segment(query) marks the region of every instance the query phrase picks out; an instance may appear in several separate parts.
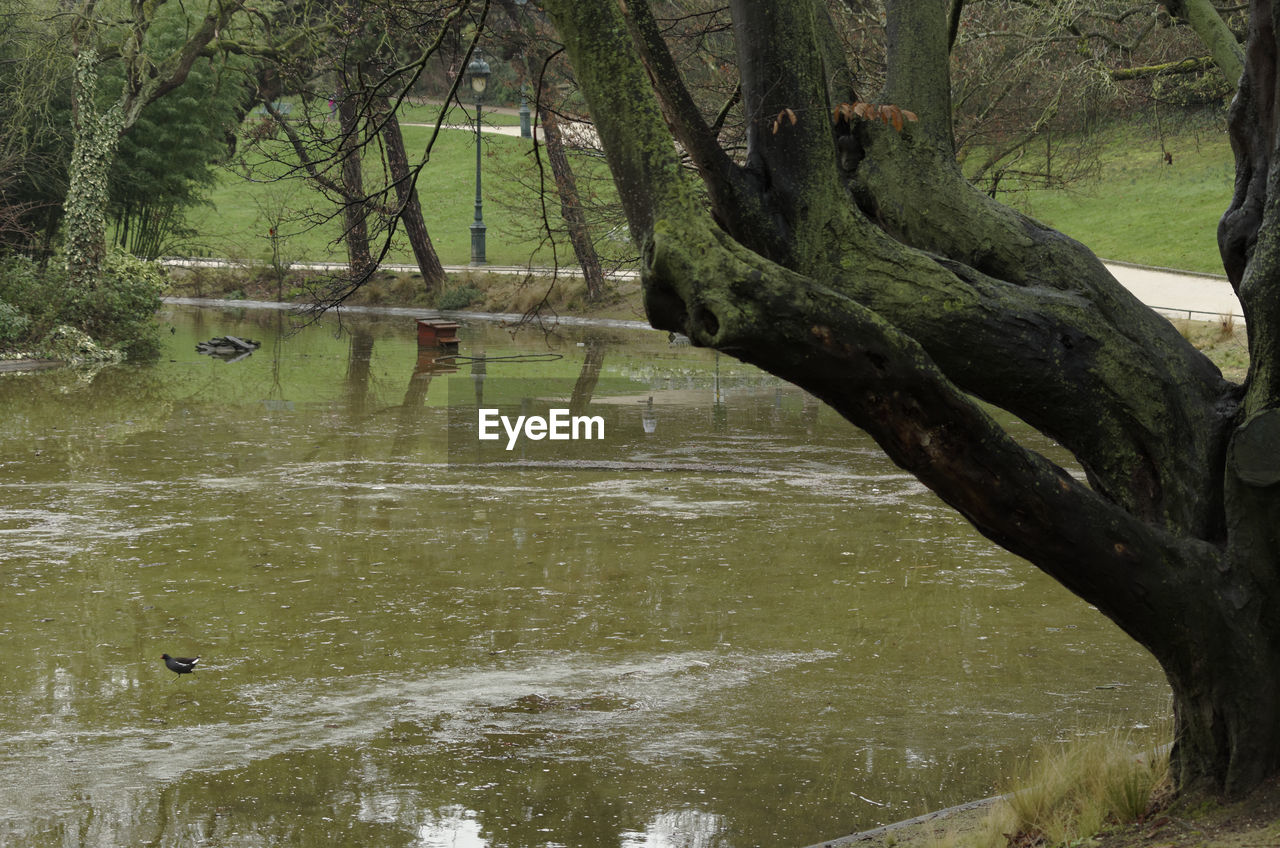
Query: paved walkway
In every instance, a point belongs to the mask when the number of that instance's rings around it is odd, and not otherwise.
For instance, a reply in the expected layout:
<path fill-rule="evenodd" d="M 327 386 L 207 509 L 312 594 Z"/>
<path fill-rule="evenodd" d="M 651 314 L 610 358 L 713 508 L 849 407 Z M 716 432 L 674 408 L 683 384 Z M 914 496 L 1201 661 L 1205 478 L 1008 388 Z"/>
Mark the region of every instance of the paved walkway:
<path fill-rule="evenodd" d="M 1189 317 L 1196 320 L 1214 320 L 1221 316 L 1242 317 L 1242 309 L 1233 289 L 1225 277 L 1193 274 L 1171 270 L 1131 265 L 1126 263 L 1106 262 L 1108 267 L 1118 280 L 1145 304 L 1167 315 Z"/>
<path fill-rule="evenodd" d="M 1213 321 L 1222 316 L 1234 316 L 1239 322 L 1243 313 L 1237 297 L 1225 277 L 1190 273 L 1107 261 L 1106 265 L 1120 283 L 1132 292 L 1145 304 L 1169 317 L 1185 317 L 1195 320 Z M 482 271 L 488 273 L 521 275 L 529 273 L 550 274 L 551 269 L 488 265 L 479 268 L 463 265 L 448 265 L 444 270 L 454 273 Z M 232 264 L 228 260 L 212 259 L 162 259 L 167 264 L 194 267 L 218 267 Z M 322 271 L 344 271 L 347 265 L 339 262 L 294 263 L 293 268 Z M 379 267 L 386 271 L 411 273 L 418 270 L 416 265 L 385 263 Z M 635 278 L 635 271 L 617 272 L 619 278 Z M 574 275 L 577 269 L 565 268 L 559 272 L 563 275 Z"/>

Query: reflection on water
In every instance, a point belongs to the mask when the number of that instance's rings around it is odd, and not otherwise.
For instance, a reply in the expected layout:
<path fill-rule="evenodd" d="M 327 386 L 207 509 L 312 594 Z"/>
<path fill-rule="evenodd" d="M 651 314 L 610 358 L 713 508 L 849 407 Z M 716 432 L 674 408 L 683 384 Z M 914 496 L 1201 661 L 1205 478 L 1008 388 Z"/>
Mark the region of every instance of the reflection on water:
<path fill-rule="evenodd" d="M 553 333 L 466 325 L 457 360 L 417 349 L 411 316 L 329 320 L 292 335 L 281 312 L 169 308 L 166 356 L 152 366 L 106 368 L 90 378 L 64 371 L 0 377 L 0 843 L 5 845 L 708 846 L 802 845 L 988 794 L 1016 758 L 1034 744 L 1105 726 L 1139 727 L 1167 697 L 1155 665 L 1095 612 L 982 539 L 825 407 L 750 368 L 651 333 L 595 328 Z M 512 416 L 600 415 L 607 437 L 596 442 L 524 439 L 513 449 L 476 440 L 477 409 L 490 406 Z M 196 354 L 196 341 L 228 335 L 264 341 L 250 357 L 229 363 Z M 177 678 L 161 664 L 160 653 L 204 657 L 196 673 Z"/>

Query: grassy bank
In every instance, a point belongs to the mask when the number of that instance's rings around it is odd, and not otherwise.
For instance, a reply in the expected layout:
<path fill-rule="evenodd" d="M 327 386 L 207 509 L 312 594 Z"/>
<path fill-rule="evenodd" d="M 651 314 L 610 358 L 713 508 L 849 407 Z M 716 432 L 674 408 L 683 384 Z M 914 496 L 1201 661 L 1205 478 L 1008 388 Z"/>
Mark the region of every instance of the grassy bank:
<path fill-rule="evenodd" d="M 607 282 L 604 296 L 594 303 L 587 300 L 584 279 L 570 274 L 559 275 L 490 273 L 479 269 L 452 274 L 441 292 L 428 291 L 418 273 L 380 272 L 346 301 L 347 305 L 413 307 L 451 311 L 460 310 L 497 313 L 524 313 L 536 310 L 549 317 L 560 315 L 607 319 L 644 320 L 639 280 L 614 279 Z M 282 301 L 303 305 L 315 299 L 315 293 L 326 285 L 326 277 L 314 273 L 287 271 L 280 276 L 265 266 L 224 268 L 170 269 L 170 296 L 220 299 Z"/>
<path fill-rule="evenodd" d="M 209 206 L 193 211 L 188 222 L 199 235 L 185 252 L 248 261 L 345 261 L 345 247 L 339 240 L 343 228 L 334 205 L 299 178 L 268 180 L 283 175 L 283 168 L 267 167 L 251 181 L 242 171 L 224 170 L 209 198 Z M 529 140 L 487 133 L 482 138 L 482 180 L 485 185 L 484 221 L 487 228 L 487 260 L 499 265 L 549 264 L 552 256 L 536 236 L 540 204 L 534 187 L 540 177 L 530 152 Z M 474 218 L 476 140 L 474 133 L 461 130 L 442 130 L 418 187 L 427 229 L 438 255 L 445 264 L 466 264 L 470 258 L 470 228 Z M 432 128 L 424 126 L 404 126 L 405 146 L 411 151 L 425 150 Z M 403 237 L 394 241 L 387 262 L 413 263 L 413 255 Z"/>
<path fill-rule="evenodd" d="M 205 205 L 187 213 L 188 228 L 198 234 L 170 248 L 172 253 L 263 262 L 345 261 L 339 206 L 300 174 L 283 165 L 293 157 L 283 133 L 277 131 L 274 138 L 260 139 L 258 148 L 243 147 L 242 158 L 221 171 Z M 405 104 L 400 113 L 403 140 L 411 162 L 429 158 L 416 185 L 427 229 L 439 258 L 448 266 L 470 262 L 471 228 L 475 218 L 476 134 L 471 128 L 475 111 L 454 106 L 445 117 L 445 126 L 432 141 L 440 108 L 429 104 Z M 487 261 L 491 264 L 550 266 L 555 256 L 543 233 L 543 202 L 553 226 L 560 226 L 559 205 L 545 154 L 535 156 L 531 139 L 488 132 L 481 134 L 481 173 Z M 585 205 L 610 205 L 616 196 L 602 161 L 585 154 L 570 154 Z M 365 185 L 371 190 L 385 181 L 380 153 L 372 144 L 364 155 Z M 488 127 L 511 127 L 520 124 L 515 109 L 485 109 L 482 122 Z M 393 240 L 386 262 L 412 265 L 415 257 L 402 235 Z M 567 242 L 557 248 L 561 263 L 573 260 Z M 602 231 L 599 241 L 606 255 L 614 239 Z M 261 115 L 249 118 L 249 127 L 259 126 Z"/>
<path fill-rule="evenodd" d="M 841 848 L 1084 848 L 1255 848 L 1280 845 L 1280 787 L 1268 785 L 1246 798 L 1228 803 L 1199 796 L 1175 797 L 1170 790 L 1166 751 L 1147 752 L 1120 734 L 1100 734 L 1042 753 L 1023 776 L 1004 789 L 1001 797 L 975 807 L 961 808 L 866 834 L 864 838 L 834 842 Z"/>
<path fill-rule="evenodd" d="M 1221 117 L 1202 115 L 1158 124 L 1144 119 L 1098 132 L 1094 176 L 1058 189 L 1021 189 L 1014 178 L 1003 180 L 997 198 L 1080 240 L 1104 258 L 1210 273 L 1222 273 L 1215 242 L 1216 222 L 1229 201 L 1233 177 L 1232 157 Z M 335 207 L 301 180 L 249 181 L 238 171 L 223 172 L 207 206 L 193 212 L 188 223 L 199 235 L 182 252 L 244 260 L 269 261 L 274 255 L 287 261 L 343 260 L 340 222 L 319 220 L 334 213 Z M 549 265 L 553 257 L 540 232 L 543 202 L 538 185 L 552 186 L 544 156 L 541 172 L 529 139 L 485 133 L 482 140 L 483 206 L 489 262 L 504 265 Z M 445 264 L 466 264 L 470 257 L 470 228 L 474 214 L 476 136 L 469 130 L 442 130 L 418 185 L 428 231 Z M 407 107 L 402 117 L 406 146 L 413 159 L 425 151 L 439 107 L 419 105 Z M 575 154 L 572 164 L 584 181 L 580 188 L 593 203 L 608 203 L 614 191 L 604 178 L 603 162 L 587 154 Z M 512 125 L 519 119 L 510 110 L 485 112 L 485 124 Z M 389 262 L 412 263 L 412 254 L 402 240 L 393 245 Z M 471 116 L 456 107 L 446 121 L 464 125 Z M 547 197 L 547 215 L 558 225 L 558 200 Z M 365 165 L 370 174 L 380 174 L 380 166 L 371 156 Z M 574 261 L 566 243 L 559 250 L 561 262 Z M 599 242 L 607 248 L 613 240 L 597 231 Z M 1021 166 L 1036 169 L 1033 152 Z M 613 229 L 616 221 L 596 228 Z"/>
<path fill-rule="evenodd" d="M 1231 197 L 1234 174 L 1233 158 L 1223 123 L 1210 117 L 1187 118 L 1177 126 L 1141 124 L 1111 128 L 1100 133 L 1096 177 L 1059 189 L 1037 189 L 999 193 L 996 197 L 1089 246 L 1094 253 L 1104 258 L 1219 275 L 1223 272 L 1216 244 L 1216 226 Z"/>

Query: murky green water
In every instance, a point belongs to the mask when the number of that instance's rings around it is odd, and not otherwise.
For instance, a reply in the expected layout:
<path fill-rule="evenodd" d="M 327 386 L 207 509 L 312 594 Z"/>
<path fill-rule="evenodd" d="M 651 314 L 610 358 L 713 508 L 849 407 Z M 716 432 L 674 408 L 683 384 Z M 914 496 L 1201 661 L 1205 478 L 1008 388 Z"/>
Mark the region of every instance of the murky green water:
<path fill-rule="evenodd" d="M 617 846 L 623 848 L 798 846 L 986 795 L 1031 745 L 1102 727 L 1140 727 L 1160 712 L 1167 692 L 1154 663 L 1100 616 L 1024 564 L 993 548 L 828 410 L 753 370 L 703 351 L 669 345 L 664 334 L 599 329 L 513 335 L 495 324 L 463 327 L 463 355 L 540 356 L 443 367 L 419 357 L 411 318 L 346 317 L 283 339 L 289 318 L 275 311 L 169 308 L 166 356 L 154 366 L 106 369 L 87 381 L 68 371 L 0 377 L 0 843 L 9 846 Z M 602 416 L 606 438 L 593 442 L 523 442 L 512 451 L 476 440 L 476 393 L 508 414 L 542 412 L 575 392 L 574 408 Z M 260 351 L 236 363 L 196 355 L 195 342 L 225 333 L 264 341 Z M 160 653 L 203 656 L 197 673 L 177 678 L 160 662 Z"/>

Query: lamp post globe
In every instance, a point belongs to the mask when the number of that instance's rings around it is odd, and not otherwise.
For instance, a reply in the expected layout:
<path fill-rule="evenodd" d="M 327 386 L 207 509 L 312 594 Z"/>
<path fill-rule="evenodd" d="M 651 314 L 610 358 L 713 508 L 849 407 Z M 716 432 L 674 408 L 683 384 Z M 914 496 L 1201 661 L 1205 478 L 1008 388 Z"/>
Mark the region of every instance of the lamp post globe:
<path fill-rule="evenodd" d="M 485 246 L 485 227 L 482 216 L 481 171 L 481 130 L 482 102 L 490 72 L 490 66 L 483 59 L 481 51 L 477 49 L 473 59 L 467 66 L 468 81 L 475 99 L 476 113 L 476 176 L 475 209 L 474 220 L 471 226 L 471 266 L 486 265 Z"/>

